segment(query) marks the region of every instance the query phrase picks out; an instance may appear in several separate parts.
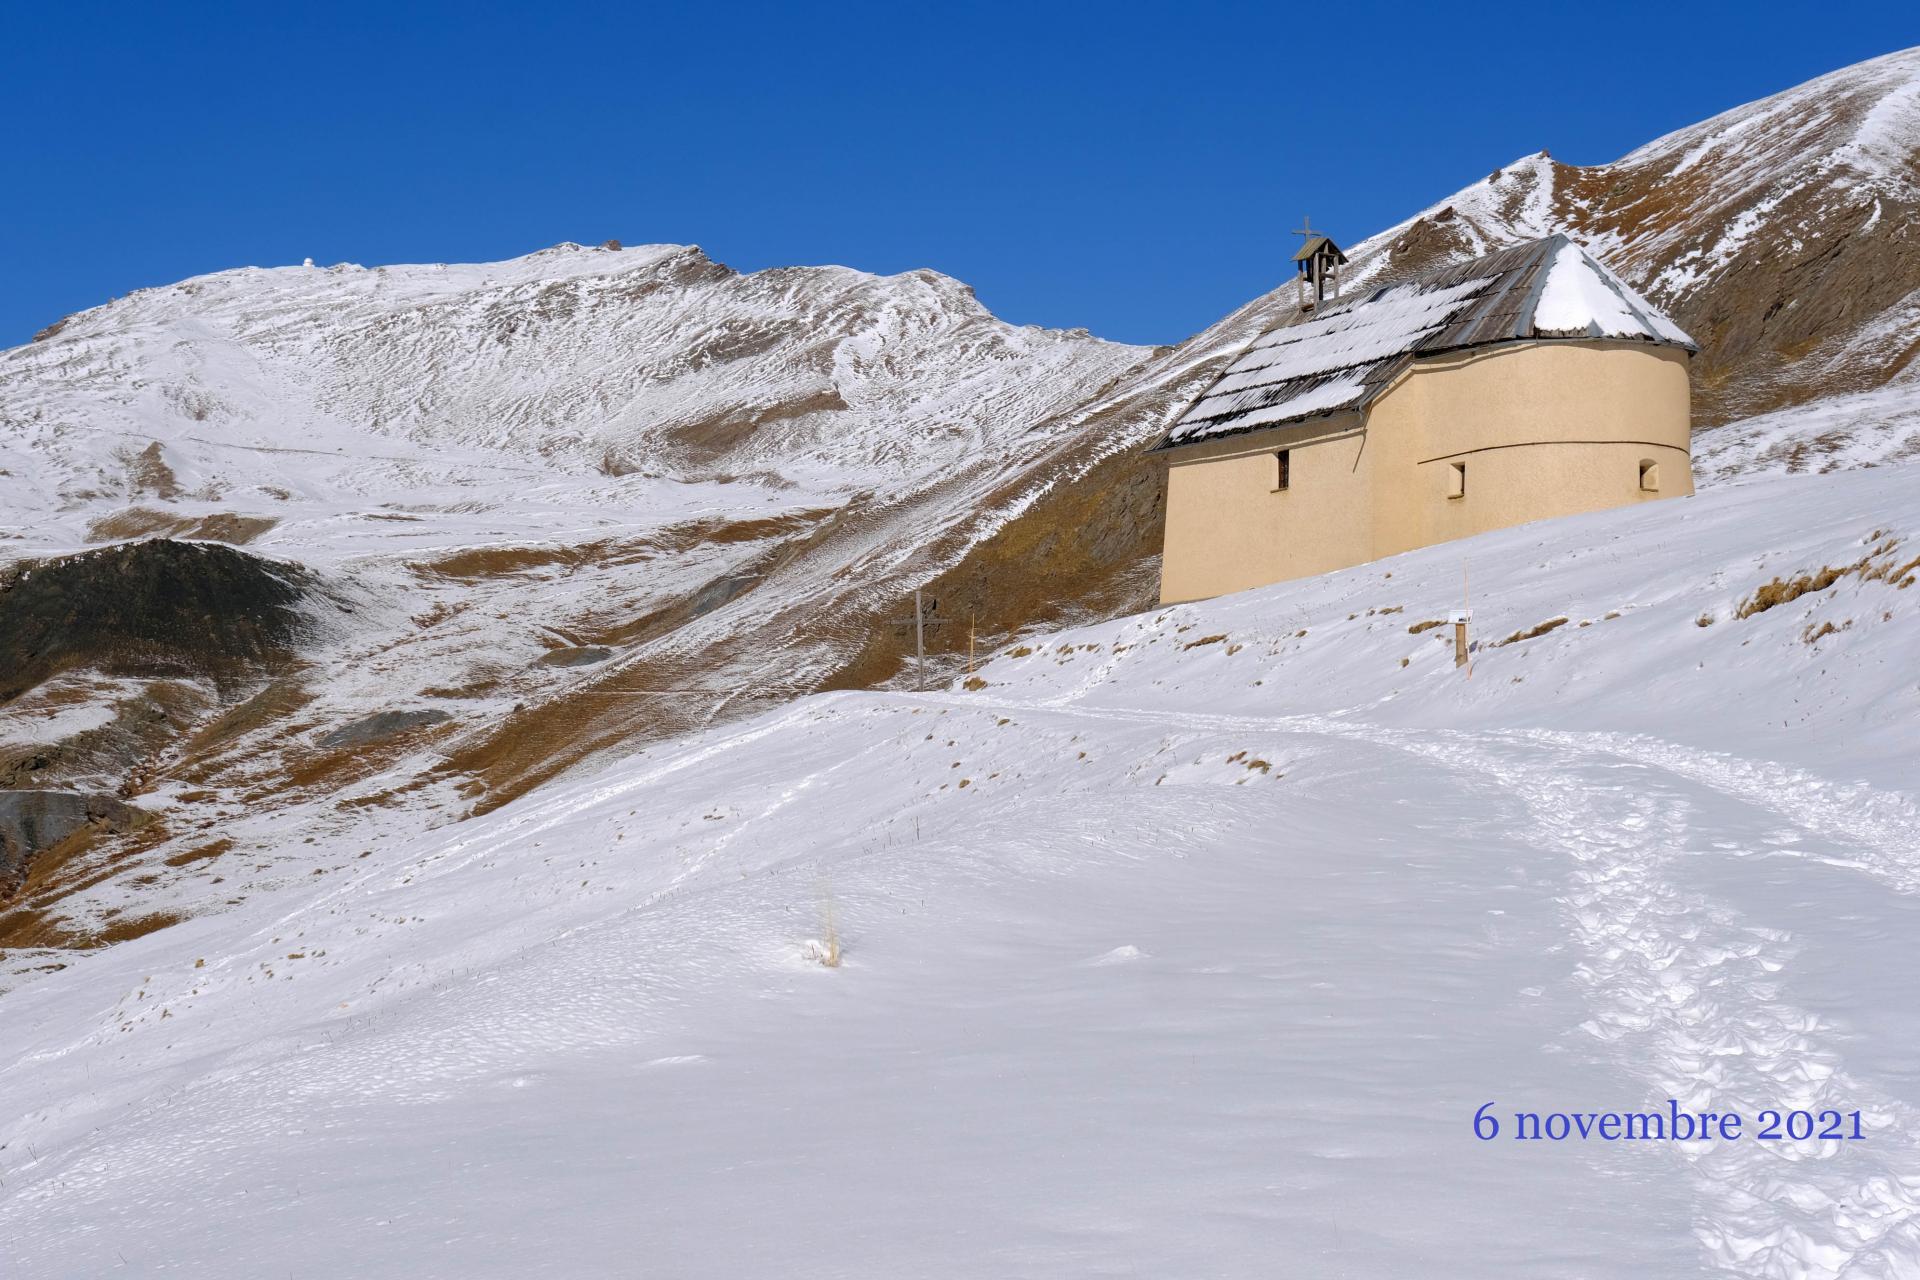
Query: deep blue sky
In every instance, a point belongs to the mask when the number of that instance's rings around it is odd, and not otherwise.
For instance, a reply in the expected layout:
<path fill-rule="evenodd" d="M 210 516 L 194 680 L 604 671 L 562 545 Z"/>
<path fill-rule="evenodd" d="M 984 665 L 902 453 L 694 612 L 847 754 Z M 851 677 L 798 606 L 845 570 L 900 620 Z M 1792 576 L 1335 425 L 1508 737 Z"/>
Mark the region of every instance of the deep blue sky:
<path fill-rule="evenodd" d="M 832 261 L 884 273 L 929 266 L 972 283 L 985 303 L 1011 321 L 1075 327 L 1130 341 L 1176 341 L 1279 280 L 1301 214 L 1353 241 L 1541 146 L 1571 163 L 1605 162 L 1662 133 L 1849 63 L 1920 42 L 1920 4 L 1380 5 L 868 5 L 412 4 L 51 4 L 0 0 L 0 101 L 6 127 L 0 187 L 0 346 L 15 345 L 60 316 L 133 289 L 241 264 L 492 260 L 566 241 L 693 242 L 738 269 Z"/>

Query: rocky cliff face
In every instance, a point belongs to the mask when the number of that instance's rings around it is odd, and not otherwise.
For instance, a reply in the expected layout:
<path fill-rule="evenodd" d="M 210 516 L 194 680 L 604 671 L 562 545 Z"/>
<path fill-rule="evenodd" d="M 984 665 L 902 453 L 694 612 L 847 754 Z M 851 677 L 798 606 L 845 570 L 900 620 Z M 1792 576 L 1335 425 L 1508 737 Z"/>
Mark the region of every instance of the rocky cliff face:
<path fill-rule="evenodd" d="M 151 535 L 234 545 L 310 572 L 339 594 L 337 624 L 303 637 L 297 659 L 252 668 L 245 681 L 74 664 L 33 674 L 0 713 L 0 776 L 36 788 L 34 761 L 78 761 L 87 783 L 155 814 L 137 833 L 88 827 L 35 869 L 0 919 L 0 942 L 85 943 L 272 883 L 288 821 L 351 830 L 365 812 L 407 805 L 440 822 L 496 805 L 586 760 L 809 691 L 906 679 L 913 587 L 940 601 L 928 642 L 940 672 L 1023 628 L 1139 609 L 1154 599 L 1162 480 L 1139 452 L 1243 344 L 1293 310 L 1290 282 L 1175 347 L 1149 350 L 999 322 L 959 283 L 927 271 L 882 278 L 834 267 L 735 273 L 688 246 L 565 247 L 482 265 L 241 269 L 144 291 L 66 320 L 0 359 L 0 563 L 46 558 Z M 1920 348 L 1920 261 L 1914 241 L 1920 117 L 1920 50 L 1869 61 L 1668 136 L 1608 165 L 1578 167 L 1527 156 L 1351 249 L 1353 289 L 1561 229 L 1579 238 L 1703 342 L 1695 367 L 1704 475 L 1870 463 L 1920 450 L 1914 355 Z"/>

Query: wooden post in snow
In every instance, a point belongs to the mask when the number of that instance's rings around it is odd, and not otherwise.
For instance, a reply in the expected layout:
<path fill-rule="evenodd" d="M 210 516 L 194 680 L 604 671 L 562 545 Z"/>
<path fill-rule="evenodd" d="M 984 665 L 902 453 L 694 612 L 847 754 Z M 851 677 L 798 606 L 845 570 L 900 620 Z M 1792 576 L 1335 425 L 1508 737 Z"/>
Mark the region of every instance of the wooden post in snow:
<path fill-rule="evenodd" d="M 1468 632 L 1471 616 L 1470 581 L 1467 562 L 1463 559 L 1462 565 L 1463 579 L 1463 609 L 1454 615 L 1455 631 L 1456 666 L 1465 666 L 1467 678 L 1471 678 L 1472 670 Z"/>

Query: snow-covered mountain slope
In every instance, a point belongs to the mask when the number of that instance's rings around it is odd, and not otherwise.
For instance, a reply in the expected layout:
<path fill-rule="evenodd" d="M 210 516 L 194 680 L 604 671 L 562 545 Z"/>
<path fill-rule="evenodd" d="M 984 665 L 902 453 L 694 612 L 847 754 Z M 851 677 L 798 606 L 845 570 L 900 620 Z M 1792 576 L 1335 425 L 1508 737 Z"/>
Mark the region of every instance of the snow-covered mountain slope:
<path fill-rule="evenodd" d="M 1887 465 L 1920 459 L 1920 370 L 1911 370 L 1883 387 L 1872 391 L 1838 395 L 1742 420 L 1697 438 L 1694 457 L 1696 480 L 1708 484 L 1735 483 L 1764 476 Z"/>
<path fill-rule="evenodd" d="M 472 821 L 426 833 L 407 811 L 361 809 L 354 829 L 301 828 L 280 885 L 233 907 L 88 955 L 0 997 L 0 1253 L 19 1274 L 585 1275 L 1157 1274 L 1890 1280 L 1920 1273 L 1920 1029 L 1909 995 L 1920 895 L 1920 685 L 1920 469 L 1897 467 L 1712 488 L 1697 498 L 1518 528 L 1322 577 L 1026 641 L 941 692 L 822 694 L 544 788 Z M 1513 1113 L 1653 1111 L 1672 1101 L 1689 1110 L 1742 1113 L 1743 1136 L 1714 1142 L 1514 1141 Z M 1859 1112 L 1862 1140 L 1758 1140 L 1765 1109 Z M 1467 569 L 1480 648 L 1470 675 L 1453 667 L 1446 617 Z M 845 956 L 836 970 L 810 960 L 831 923 Z M 1501 1137 L 1476 1139 L 1474 1112 L 1491 1101 Z"/>
<path fill-rule="evenodd" d="M 953 552 L 1002 516 L 997 503 L 1076 438 L 1073 414 L 1149 353 L 1076 334 L 1008 326 L 985 312 L 963 285 L 925 271 L 885 279 L 834 267 L 734 273 L 686 247 L 560 248 L 510 262 L 470 266 L 238 270 L 143 292 L 67 320 L 33 345 L 0 355 L 0 549 L 14 561 L 150 534 L 219 539 L 315 571 L 345 606 L 300 657 L 240 709 L 178 679 L 129 683 L 79 671 L 4 711 L 15 747 L 0 756 L 0 784 L 116 791 L 165 819 L 143 828 L 140 876 L 194 876 L 232 897 L 226 869 L 196 856 L 223 805 L 408 803 L 459 812 L 500 800 L 608 745 L 667 735 L 725 710 L 818 687 L 911 589 L 914 561 Z M 48 861 L 0 940 L 99 937 L 118 919 L 68 896 L 99 870 L 84 858 L 57 876 Z M 165 719 L 180 729 L 164 742 L 145 732 L 108 751 L 27 728 L 58 709 L 105 696 L 117 721 Z M 334 748 L 329 737 L 381 712 L 414 718 L 416 733 Z M 270 839 L 246 855 L 272 860 Z"/>
<path fill-rule="evenodd" d="M 474 266 L 246 269 L 140 292 L 61 322 L 28 347 L 0 354 L 0 559 L 11 563 L 154 534 L 227 541 L 318 574 L 330 605 L 310 644 L 235 697 L 199 679 L 74 670 L 0 711 L 0 787 L 73 788 L 129 800 L 160 820 L 53 860 L 0 917 L 0 942 L 84 944 L 140 931 L 171 918 L 143 907 L 158 884 L 199 884 L 195 910 L 225 906 L 282 862 L 285 821 L 346 829 L 361 806 L 403 806 L 440 821 L 492 806 L 588 761 L 814 689 L 908 683 L 910 593 L 923 586 L 940 607 L 926 638 L 941 671 L 962 663 L 972 644 L 1144 607 L 1153 597 L 1162 478 L 1137 452 L 1252 339 L 1295 310 L 1289 283 L 1176 347 L 1149 351 L 997 322 L 957 283 L 926 271 L 882 279 L 831 267 L 735 274 L 688 247 L 559 248 L 509 262 Z M 1792 404 L 1700 434 L 1702 480 L 1897 459 L 1910 453 L 1913 301 L 1911 118 L 1920 53 L 1863 63 L 1651 144 L 1613 165 L 1579 168 L 1531 157 L 1355 248 L 1351 288 L 1557 228 L 1579 238 L 1703 341 L 1696 399 L 1708 423 Z"/>
<path fill-rule="evenodd" d="M 97 493 L 158 497 L 127 472 L 118 451 L 159 441 L 177 491 L 242 501 L 272 514 L 289 479 L 296 497 L 381 495 L 413 488 L 421 468 L 493 465 L 520 474 L 643 474 L 689 481 L 755 481 L 776 487 L 910 490 L 956 469 L 999 462 L 1036 421 L 1087 396 L 1145 353 L 1080 335 L 1009 326 L 988 315 L 965 286 L 929 271 L 884 278 L 839 268 L 793 268 L 739 275 L 685 246 L 597 249 L 566 245 L 507 262 L 464 266 L 242 269 L 144 291 L 73 317 L 0 360 L 0 395 L 9 445 L 27 450 L 38 470 L 9 486 L 11 525 L 56 514 Z M 339 455 L 352 471 L 316 483 L 308 470 L 244 453 L 293 445 Z"/>
<path fill-rule="evenodd" d="M 1872 390 L 1913 367 L 1920 318 L 1920 49 L 1909 49 L 1848 67 L 1656 140 L 1610 164 L 1563 165 L 1543 152 L 1507 166 L 1359 246 L 1354 280 L 1362 284 L 1561 231 L 1579 239 L 1703 344 L 1694 379 L 1700 421 L 1709 426 L 1838 393 Z"/>

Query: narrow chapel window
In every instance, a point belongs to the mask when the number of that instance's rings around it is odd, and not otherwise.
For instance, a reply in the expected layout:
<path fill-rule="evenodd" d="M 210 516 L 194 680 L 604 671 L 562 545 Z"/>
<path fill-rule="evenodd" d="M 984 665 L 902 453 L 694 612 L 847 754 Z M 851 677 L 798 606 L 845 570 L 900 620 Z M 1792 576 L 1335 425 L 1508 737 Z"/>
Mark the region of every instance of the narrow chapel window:
<path fill-rule="evenodd" d="M 1275 454 L 1276 464 L 1276 477 L 1274 487 L 1275 491 L 1287 490 L 1290 485 L 1290 450 L 1280 450 Z"/>

